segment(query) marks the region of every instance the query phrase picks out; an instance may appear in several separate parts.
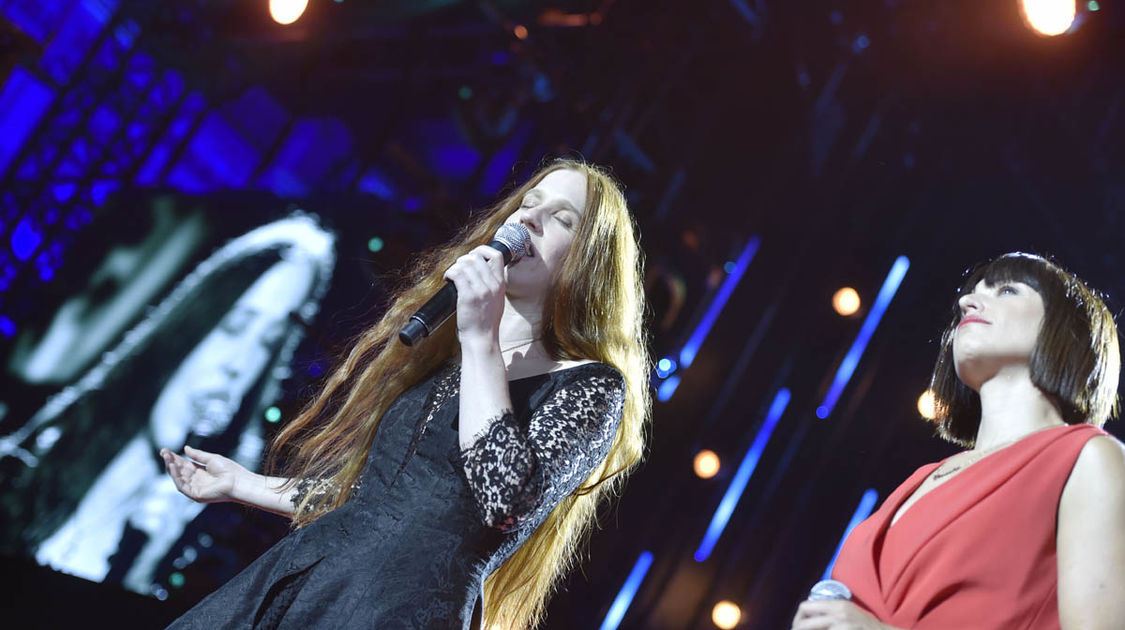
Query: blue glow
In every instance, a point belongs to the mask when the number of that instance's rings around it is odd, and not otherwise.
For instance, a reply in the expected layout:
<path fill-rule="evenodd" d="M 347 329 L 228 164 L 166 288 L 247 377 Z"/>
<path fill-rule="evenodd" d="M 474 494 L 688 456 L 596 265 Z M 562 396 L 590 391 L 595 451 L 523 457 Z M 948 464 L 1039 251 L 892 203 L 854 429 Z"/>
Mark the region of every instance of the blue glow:
<path fill-rule="evenodd" d="M 870 515 L 878 498 L 878 493 L 873 489 L 867 489 L 863 495 L 860 502 L 855 511 L 840 540 L 831 560 L 823 574 L 822 579 L 829 579 L 836 560 L 845 541 L 855 527 Z"/>
<path fill-rule="evenodd" d="M 888 306 L 898 289 L 910 265 L 909 260 L 904 256 L 899 256 L 895 261 L 882 286 L 854 342 L 842 361 L 823 401 L 817 409 L 817 416 L 822 419 L 829 416 L 837 403 L 845 387 L 852 376 L 867 345 Z"/>
<path fill-rule="evenodd" d="M 1 177 L 33 131 L 55 98 L 54 91 L 28 71 L 16 65 L 11 71 L 0 93 L 0 175 Z"/>
<path fill-rule="evenodd" d="M 11 248 L 13 253 L 18 260 L 23 261 L 28 260 L 39 246 L 42 241 L 42 236 L 34 226 L 29 218 L 25 218 L 14 227 L 11 236 Z"/>
<path fill-rule="evenodd" d="M 685 368 L 690 366 L 697 354 L 699 349 L 756 253 L 761 243 L 760 237 L 754 235 L 748 241 L 738 259 L 721 285 L 712 302 L 689 339 L 680 352 L 680 365 Z"/>
<path fill-rule="evenodd" d="M 681 379 L 678 375 L 673 375 L 663 382 L 660 385 L 657 391 L 657 399 L 661 402 L 665 402 L 671 398 L 680 383 Z"/>
<path fill-rule="evenodd" d="M 51 185 L 52 194 L 55 200 L 61 203 L 65 202 L 72 198 L 77 191 L 77 184 L 70 182 L 64 182 Z"/>
<path fill-rule="evenodd" d="M 511 133 L 506 143 L 492 155 L 484 168 L 477 191 L 483 195 L 489 197 L 494 196 L 511 177 L 515 171 L 516 161 L 521 157 L 524 147 L 529 140 L 533 125 L 525 123 L 516 127 Z M 510 128 L 517 123 L 513 120 L 501 120 L 496 124 L 496 128 Z"/>
<path fill-rule="evenodd" d="M 99 207 L 104 204 L 110 194 L 117 190 L 120 186 L 120 182 L 113 180 L 99 180 L 91 185 L 90 190 L 90 196 L 95 205 Z"/>
<path fill-rule="evenodd" d="M 16 325 L 11 319 L 4 315 L 0 315 L 0 334 L 9 338 L 14 337 L 17 331 Z"/>
<path fill-rule="evenodd" d="M 658 377 L 663 379 L 666 378 L 677 369 L 677 365 L 675 361 L 669 357 L 666 357 L 659 360 L 656 367 L 656 373 Z"/>
<path fill-rule="evenodd" d="M 778 391 L 762 424 L 752 444 L 746 453 L 719 505 L 699 546 L 694 555 L 695 561 L 702 562 L 709 558 L 718 539 L 722 534 L 750 479 L 770 438 L 791 397 L 790 390 L 783 388 Z"/>
<path fill-rule="evenodd" d="M 638 558 L 634 566 L 610 608 L 599 630 L 616 630 L 630 605 L 654 559 L 653 554 L 648 551 L 643 551 Z"/>

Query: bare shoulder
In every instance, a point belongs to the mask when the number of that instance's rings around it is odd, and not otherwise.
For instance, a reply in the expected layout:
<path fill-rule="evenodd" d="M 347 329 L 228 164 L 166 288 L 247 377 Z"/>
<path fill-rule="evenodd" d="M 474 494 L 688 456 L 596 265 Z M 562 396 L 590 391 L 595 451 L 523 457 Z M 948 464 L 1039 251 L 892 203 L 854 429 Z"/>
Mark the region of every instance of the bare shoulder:
<path fill-rule="evenodd" d="M 1118 480 L 1125 479 L 1125 445 L 1115 438 L 1110 436 L 1097 436 L 1087 441 L 1075 464 L 1073 474 L 1104 476 L 1108 475 L 1117 477 Z"/>
<path fill-rule="evenodd" d="M 1089 502 L 1118 504 L 1125 503 L 1125 446 L 1118 440 L 1109 436 L 1097 436 L 1089 440 L 1083 448 L 1076 462 L 1065 487 L 1063 496 L 1064 508 L 1068 498 L 1083 503 Z"/>

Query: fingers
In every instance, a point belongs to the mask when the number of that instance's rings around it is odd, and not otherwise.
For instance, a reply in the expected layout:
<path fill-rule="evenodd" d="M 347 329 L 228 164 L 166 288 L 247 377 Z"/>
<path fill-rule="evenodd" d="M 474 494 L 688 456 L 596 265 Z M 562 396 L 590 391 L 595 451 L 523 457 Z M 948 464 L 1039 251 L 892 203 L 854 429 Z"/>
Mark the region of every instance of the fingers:
<path fill-rule="evenodd" d="M 185 454 L 193 460 L 205 466 L 215 459 L 215 455 L 211 453 L 204 451 L 185 445 L 184 450 Z"/>
<path fill-rule="evenodd" d="M 865 613 L 852 602 L 844 600 L 824 600 L 810 601 L 806 600 L 800 604 L 791 626 L 791 630 L 831 630 L 837 628 L 870 628 L 883 627 L 872 617 Z"/>
<path fill-rule="evenodd" d="M 496 250 L 486 246 L 481 246 L 458 258 L 445 274 L 445 278 L 453 282 L 457 288 L 459 294 L 475 295 L 494 294 L 502 291 L 504 286 L 504 270 L 502 256 Z"/>

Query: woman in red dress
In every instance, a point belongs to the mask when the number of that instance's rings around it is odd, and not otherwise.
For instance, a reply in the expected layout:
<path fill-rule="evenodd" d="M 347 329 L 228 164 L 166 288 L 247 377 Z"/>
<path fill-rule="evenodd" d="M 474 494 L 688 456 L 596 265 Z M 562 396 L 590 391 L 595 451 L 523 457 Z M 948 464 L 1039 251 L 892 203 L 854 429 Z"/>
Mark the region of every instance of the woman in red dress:
<path fill-rule="evenodd" d="M 802 602 L 792 623 L 793 630 L 989 630 L 1104 629 L 1125 627 L 1125 451 L 1122 444 L 1099 428 L 1116 410 L 1120 357 L 1115 323 L 1103 301 L 1076 277 L 1045 258 L 1015 252 L 997 258 L 972 272 L 959 294 L 953 319 L 945 332 L 932 380 L 940 436 L 969 449 L 919 469 L 886 499 L 878 511 L 854 529 L 842 549 L 831 576 L 851 588 L 852 600 Z"/>

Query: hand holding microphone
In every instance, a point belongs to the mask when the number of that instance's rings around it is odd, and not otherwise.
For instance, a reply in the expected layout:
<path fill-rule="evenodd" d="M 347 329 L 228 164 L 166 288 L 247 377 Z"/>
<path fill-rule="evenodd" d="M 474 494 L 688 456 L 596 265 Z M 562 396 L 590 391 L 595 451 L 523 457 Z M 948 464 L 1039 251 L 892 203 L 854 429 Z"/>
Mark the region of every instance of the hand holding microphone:
<path fill-rule="evenodd" d="M 498 280 L 495 268 L 488 267 L 503 262 L 499 265 L 502 274 L 502 267 L 518 262 L 527 252 L 531 234 L 526 227 L 517 223 L 506 223 L 499 228 L 492 242 L 486 247 L 478 247 L 470 254 L 462 257 L 447 273 L 447 284 L 419 309 L 399 333 L 400 342 L 413 347 L 421 338 L 431 335 L 457 310 L 457 289 L 452 278 L 472 286 L 475 292 L 487 295 L 503 290 L 502 275 Z M 496 259 L 496 252 L 502 257 Z"/>
<path fill-rule="evenodd" d="M 851 602 L 852 593 L 846 585 L 836 580 L 821 580 L 813 586 L 806 601 L 801 603 L 792 624 L 792 630 L 898 630 L 880 622 Z"/>

